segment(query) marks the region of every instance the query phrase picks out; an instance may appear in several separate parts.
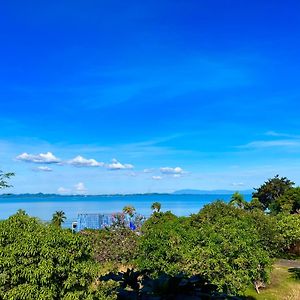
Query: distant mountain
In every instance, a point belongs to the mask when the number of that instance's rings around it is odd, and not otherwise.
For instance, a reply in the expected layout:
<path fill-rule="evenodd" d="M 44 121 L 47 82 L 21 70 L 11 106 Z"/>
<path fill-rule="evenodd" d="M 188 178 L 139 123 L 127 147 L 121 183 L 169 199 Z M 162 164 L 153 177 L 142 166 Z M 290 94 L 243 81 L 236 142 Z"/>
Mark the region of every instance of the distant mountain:
<path fill-rule="evenodd" d="M 176 194 L 178 195 L 183 194 L 202 195 L 223 195 L 232 194 L 236 192 L 236 190 L 203 190 L 187 189 L 183 189 L 181 190 L 176 191 L 172 194 Z M 240 190 L 239 192 L 242 194 L 249 195 L 247 194 L 252 194 L 253 190 Z"/>

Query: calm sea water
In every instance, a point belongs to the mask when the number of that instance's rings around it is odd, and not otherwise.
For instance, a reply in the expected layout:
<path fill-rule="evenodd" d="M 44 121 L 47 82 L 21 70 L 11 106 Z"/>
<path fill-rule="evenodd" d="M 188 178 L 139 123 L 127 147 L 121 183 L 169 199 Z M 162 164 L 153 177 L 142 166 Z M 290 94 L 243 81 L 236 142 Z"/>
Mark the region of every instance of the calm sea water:
<path fill-rule="evenodd" d="M 217 199 L 228 201 L 232 195 L 183 195 L 161 194 L 149 194 L 151 195 L 99 196 L 60 196 L 56 195 L 50 196 L 36 196 L 32 195 L 16 196 L 0 196 L 0 219 L 4 219 L 15 213 L 19 209 L 25 210 L 29 215 L 34 216 L 46 221 L 51 219 L 54 212 L 58 210 L 63 210 L 67 217 L 66 227 L 73 221 L 76 220 L 79 213 L 107 213 L 120 212 L 125 205 L 131 205 L 135 207 L 138 213 L 147 216 L 151 215 L 151 204 L 157 201 L 162 204 L 162 211 L 170 210 L 175 214 L 179 216 L 187 216 L 193 213 L 197 213 L 204 205 L 212 202 Z M 250 199 L 251 195 L 245 195 L 246 200 Z"/>

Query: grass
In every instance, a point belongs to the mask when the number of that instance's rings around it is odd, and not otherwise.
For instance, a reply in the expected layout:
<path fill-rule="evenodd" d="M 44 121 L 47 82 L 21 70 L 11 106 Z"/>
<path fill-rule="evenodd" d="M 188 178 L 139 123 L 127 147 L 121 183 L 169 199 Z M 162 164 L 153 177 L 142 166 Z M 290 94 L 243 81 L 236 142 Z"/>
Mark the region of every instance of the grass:
<path fill-rule="evenodd" d="M 266 288 L 262 289 L 258 295 L 254 289 L 255 288 L 250 288 L 246 291 L 246 295 L 249 299 L 262 300 L 300 300 L 300 280 L 294 279 L 289 271 L 289 267 L 285 267 L 275 264 L 271 276 L 271 282 Z"/>

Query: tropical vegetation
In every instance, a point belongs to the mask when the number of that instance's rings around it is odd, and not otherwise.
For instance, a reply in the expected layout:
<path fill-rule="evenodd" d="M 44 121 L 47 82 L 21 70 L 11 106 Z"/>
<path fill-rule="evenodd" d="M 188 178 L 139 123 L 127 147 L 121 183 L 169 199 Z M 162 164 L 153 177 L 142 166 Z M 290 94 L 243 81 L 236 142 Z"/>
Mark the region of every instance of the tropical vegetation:
<path fill-rule="evenodd" d="M 7 173 L 4 173 L 4 172 L 0 170 L 0 189 L 11 187 L 11 186 L 12 185 L 8 184 L 8 180 L 13 176 L 15 175 L 15 174 L 11 172 Z"/>
<path fill-rule="evenodd" d="M 18 299 L 54 299 L 181 299 L 242 299 L 252 289 L 258 293 L 272 281 L 272 267 L 277 257 L 297 257 L 300 253 L 300 240 L 299 187 L 285 177 L 274 176 L 254 191 L 252 200 L 247 202 L 241 194 L 235 193 L 229 203 L 219 200 L 204 206 L 199 212 L 188 217 L 179 217 L 168 211 L 162 213 L 160 202 L 152 203 L 152 214 L 145 222 L 131 205 L 124 207 L 123 212 L 115 215 L 115 222 L 111 227 L 98 230 L 86 230 L 76 233 L 61 227 L 66 218 L 64 211 L 57 211 L 53 214 L 51 223 L 47 224 L 21 210 L 6 220 L 0 221 L 0 300 Z M 8 180 L 13 173 L 2 174 L 1 187 L 9 187 Z M 127 217 L 139 226 L 128 226 Z M 300 274 L 297 269 L 293 274 L 297 281 Z"/>
<path fill-rule="evenodd" d="M 51 221 L 53 225 L 60 227 L 61 227 L 61 225 L 65 222 L 66 218 L 65 213 L 62 211 L 57 211 L 53 214 L 52 219 L 52 221 Z"/>

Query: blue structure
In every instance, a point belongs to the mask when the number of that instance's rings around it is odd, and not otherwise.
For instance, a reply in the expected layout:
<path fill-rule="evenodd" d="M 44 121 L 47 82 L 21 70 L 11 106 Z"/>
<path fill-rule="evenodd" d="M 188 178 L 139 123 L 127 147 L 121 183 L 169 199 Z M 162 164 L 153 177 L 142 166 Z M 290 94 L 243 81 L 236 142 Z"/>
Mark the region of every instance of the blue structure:
<path fill-rule="evenodd" d="M 106 227 L 110 227 L 113 224 L 119 219 L 117 218 L 121 218 L 122 222 L 132 230 L 136 230 L 137 224 L 135 224 L 135 220 L 125 215 L 120 213 L 114 214 L 110 214 L 88 213 L 81 213 L 83 214 L 78 214 L 77 221 L 78 222 L 73 222 L 72 227 L 72 229 L 78 232 L 85 229 L 102 229 Z M 142 217 L 139 219 L 143 220 L 144 218 Z"/>

